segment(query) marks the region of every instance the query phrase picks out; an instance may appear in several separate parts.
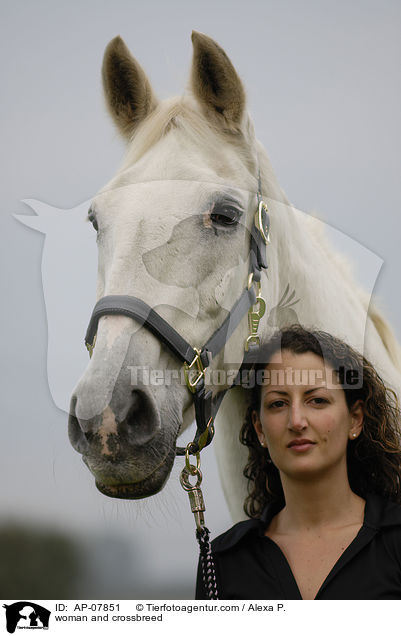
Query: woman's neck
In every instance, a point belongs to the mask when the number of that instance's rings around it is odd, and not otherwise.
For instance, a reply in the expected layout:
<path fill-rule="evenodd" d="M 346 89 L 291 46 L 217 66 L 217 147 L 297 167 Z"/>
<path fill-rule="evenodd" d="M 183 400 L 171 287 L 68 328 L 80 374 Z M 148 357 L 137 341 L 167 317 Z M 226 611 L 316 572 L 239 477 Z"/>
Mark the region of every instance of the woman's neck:
<path fill-rule="evenodd" d="M 364 513 L 364 500 L 352 491 L 347 478 L 337 480 L 320 478 L 315 481 L 306 481 L 292 480 L 282 474 L 282 481 L 286 504 L 282 511 L 275 518 L 276 531 L 288 534 L 301 531 L 317 531 L 333 529 L 353 524 L 362 524 Z"/>

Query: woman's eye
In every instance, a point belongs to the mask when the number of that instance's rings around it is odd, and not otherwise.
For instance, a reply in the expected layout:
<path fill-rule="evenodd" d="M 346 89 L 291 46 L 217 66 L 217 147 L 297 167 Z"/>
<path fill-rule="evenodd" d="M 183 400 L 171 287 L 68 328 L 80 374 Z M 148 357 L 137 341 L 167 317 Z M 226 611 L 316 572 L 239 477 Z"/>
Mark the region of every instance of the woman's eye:
<path fill-rule="evenodd" d="M 90 209 L 88 212 L 88 219 L 92 224 L 97 233 L 98 231 L 98 226 L 96 218 L 94 212 Z"/>
<path fill-rule="evenodd" d="M 237 225 L 240 216 L 240 212 L 235 208 L 231 206 L 218 205 L 216 204 L 210 214 L 210 216 L 212 223 L 218 226 L 223 227 L 230 227 Z"/>
<path fill-rule="evenodd" d="M 329 403 L 328 402 L 328 400 L 324 398 L 320 397 L 316 397 L 311 399 L 311 402 L 317 405 L 321 405 Z"/>
<path fill-rule="evenodd" d="M 281 400 L 276 400 L 268 405 L 268 408 L 271 409 L 277 409 L 283 407 L 285 404 L 285 402 Z"/>

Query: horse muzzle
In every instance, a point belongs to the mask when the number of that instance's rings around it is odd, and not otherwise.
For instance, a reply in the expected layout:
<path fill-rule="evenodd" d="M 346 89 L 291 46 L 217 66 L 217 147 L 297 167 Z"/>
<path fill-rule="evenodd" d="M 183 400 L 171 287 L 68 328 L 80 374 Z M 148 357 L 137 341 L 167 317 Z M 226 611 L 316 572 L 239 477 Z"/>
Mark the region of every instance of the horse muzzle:
<path fill-rule="evenodd" d="M 178 433 L 179 425 L 167 435 L 166 430 L 161 427 L 160 415 L 151 394 L 144 388 L 131 391 L 129 403 L 125 400 L 124 410 L 118 409 L 116 403 L 112 401 L 101 413 L 86 419 L 79 416 L 83 410 L 80 406 L 79 396 L 72 395 L 68 427 L 69 438 L 73 448 L 83 456 L 84 462 L 95 477 L 98 490 L 108 496 L 120 498 L 142 498 L 156 493 L 162 488 L 171 470 L 175 455 L 175 438 Z"/>

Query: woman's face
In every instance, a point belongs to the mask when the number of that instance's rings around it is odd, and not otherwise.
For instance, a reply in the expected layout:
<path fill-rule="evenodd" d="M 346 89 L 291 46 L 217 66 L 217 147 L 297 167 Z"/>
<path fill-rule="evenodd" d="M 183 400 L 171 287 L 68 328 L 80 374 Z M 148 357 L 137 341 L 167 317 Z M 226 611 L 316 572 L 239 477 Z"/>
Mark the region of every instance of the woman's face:
<path fill-rule="evenodd" d="M 315 478 L 330 471 L 346 470 L 346 450 L 349 441 L 356 439 L 362 429 L 363 411 L 361 402 L 356 403 L 350 412 L 347 405 L 344 391 L 338 383 L 333 369 L 324 363 L 323 359 L 311 352 L 298 354 L 285 350 L 273 355 L 265 370 L 266 377 L 261 392 L 260 413 L 253 412 L 253 422 L 260 442 L 268 448 L 271 459 L 282 475 L 299 479 Z"/>

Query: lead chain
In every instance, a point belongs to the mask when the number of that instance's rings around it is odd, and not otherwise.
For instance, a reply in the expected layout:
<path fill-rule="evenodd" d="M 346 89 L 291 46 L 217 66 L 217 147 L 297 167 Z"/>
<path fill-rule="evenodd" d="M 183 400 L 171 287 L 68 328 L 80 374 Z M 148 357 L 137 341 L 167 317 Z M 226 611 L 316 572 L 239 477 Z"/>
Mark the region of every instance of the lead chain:
<path fill-rule="evenodd" d="M 189 455 L 191 451 L 192 442 L 186 447 L 185 456 L 185 466 L 182 471 L 180 477 L 180 483 L 184 490 L 187 491 L 189 497 L 192 513 L 194 513 L 197 530 L 201 530 L 204 525 L 204 516 L 205 506 L 202 492 L 200 486 L 202 479 L 202 474 L 200 470 L 200 455 L 199 451 L 195 454 L 196 460 L 196 465 L 190 463 Z M 198 478 L 193 486 L 189 480 L 190 476 Z"/>
<path fill-rule="evenodd" d="M 204 587 L 209 599 L 218 599 L 218 594 L 215 568 L 210 543 L 210 534 L 208 529 L 204 524 L 204 517 L 205 505 L 200 485 L 202 481 L 202 474 L 200 470 L 200 452 L 195 452 L 196 461 L 196 465 L 190 463 L 190 453 L 192 453 L 192 443 L 187 445 L 185 453 L 185 466 L 180 475 L 180 482 L 182 487 L 188 494 L 192 513 L 194 514 L 196 526 L 196 537 L 199 544 L 200 552 L 200 562 Z M 196 477 L 196 483 L 192 485 L 189 480 L 190 477 Z"/>

